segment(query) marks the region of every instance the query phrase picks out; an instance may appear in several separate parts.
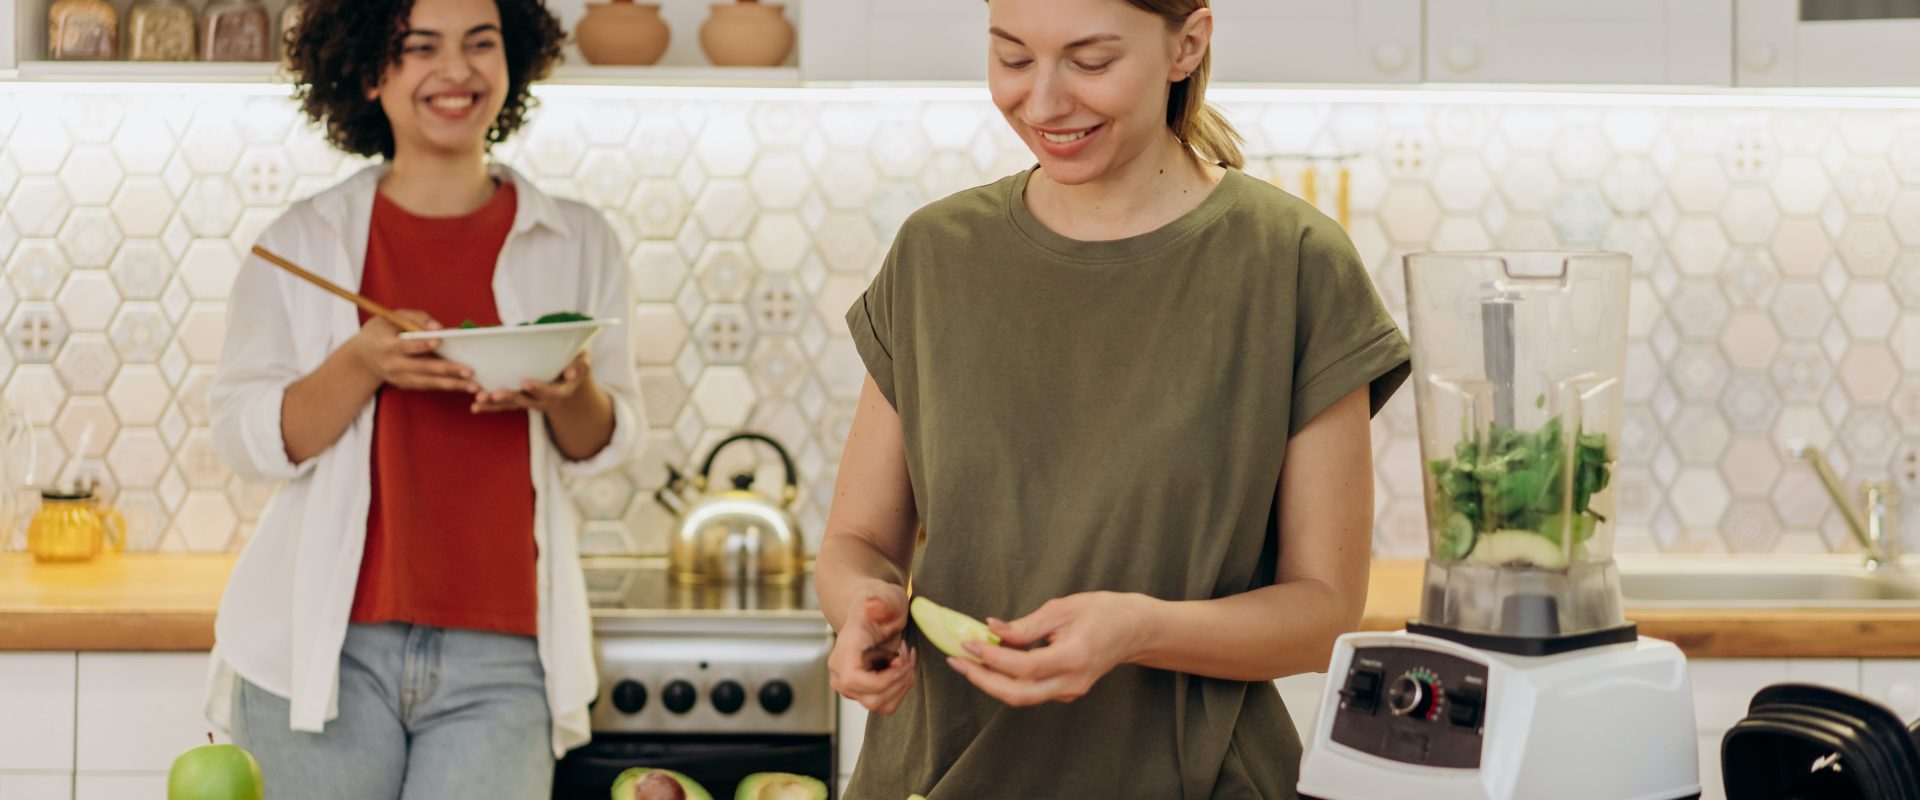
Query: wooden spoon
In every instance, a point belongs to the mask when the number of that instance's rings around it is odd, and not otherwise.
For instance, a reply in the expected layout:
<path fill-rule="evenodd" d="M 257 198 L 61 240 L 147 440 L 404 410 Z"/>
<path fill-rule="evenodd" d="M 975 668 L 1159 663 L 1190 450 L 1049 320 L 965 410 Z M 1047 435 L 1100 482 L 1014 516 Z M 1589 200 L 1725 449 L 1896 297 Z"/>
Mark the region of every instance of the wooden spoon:
<path fill-rule="evenodd" d="M 417 332 L 425 330 L 418 325 L 399 316 L 394 311 L 375 301 L 345 289 L 310 272 L 259 246 L 254 246 L 251 252 L 264 260 L 289 272 L 335 295 L 354 303 L 369 313 L 387 320 L 406 332 Z"/>

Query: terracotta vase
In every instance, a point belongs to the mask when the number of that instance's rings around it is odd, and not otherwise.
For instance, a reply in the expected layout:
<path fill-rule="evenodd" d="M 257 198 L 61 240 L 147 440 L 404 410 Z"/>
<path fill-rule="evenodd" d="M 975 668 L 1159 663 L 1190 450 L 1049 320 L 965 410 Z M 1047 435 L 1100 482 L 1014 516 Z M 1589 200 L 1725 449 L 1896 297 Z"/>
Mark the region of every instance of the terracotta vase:
<path fill-rule="evenodd" d="M 783 15 L 784 6 L 743 0 L 742 2 L 713 5 L 711 16 L 703 25 L 700 32 L 702 47 L 711 62 L 719 66 L 773 67 L 785 63 L 795 43 L 795 30 Z"/>
<path fill-rule="evenodd" d="M 591 65 L 642 66 L 656 64 L 666 51 L 670 40 L 670 29 L 660 15 L 660 5 L 653 3 L 641 3 L 630 0 L 614 0 L 604 3 L 589 3 L 587 13 L 576 28 L 576 38 L 582 54 Z"/>

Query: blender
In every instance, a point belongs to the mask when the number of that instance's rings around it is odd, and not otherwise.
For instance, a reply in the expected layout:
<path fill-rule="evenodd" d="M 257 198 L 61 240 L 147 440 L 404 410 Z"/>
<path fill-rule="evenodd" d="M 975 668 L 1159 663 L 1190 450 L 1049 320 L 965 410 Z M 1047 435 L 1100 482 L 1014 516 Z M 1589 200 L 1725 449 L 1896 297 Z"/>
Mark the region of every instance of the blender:
<path fill-rule="evenodd" d="M 1337 641 L 1299 784 L 1301 795 L 1326 800 L 1496 798 L 1667 800 L 1700 795 L 1692 698 L 1684 655 L 1672 643 L 1639 636 L 1623 613 L 1612 548 L 1615 499 L 1611 484 L 1621 424 L 1631 257 L 1619 253 L 1495 252 L 1410 254 L 1404 262 L 1429 539 L 1420 617 L 1398 632 L 1345 634 Z"/>

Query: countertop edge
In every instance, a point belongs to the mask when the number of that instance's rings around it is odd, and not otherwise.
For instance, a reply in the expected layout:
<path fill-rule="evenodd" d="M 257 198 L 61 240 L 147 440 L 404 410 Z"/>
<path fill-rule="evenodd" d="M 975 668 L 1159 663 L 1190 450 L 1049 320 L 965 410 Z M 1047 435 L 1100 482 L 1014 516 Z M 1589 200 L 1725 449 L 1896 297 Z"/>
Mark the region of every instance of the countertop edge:
<path fill-rule="evenodd" d="M 0 651 L 72 651 L 191 652 L 211 649 L 216 610 L 232 556 L 120 556 L 120 563 L 103 562 L 101 571 L 111 571 L 113 579 L 93 580 L 79 577 L 46 583 L 59 589 L 36 594 L 29 561 L 23 555 L 0 556 L 0 577 L 13 579 L 11 588 L 0 580 Z M 1628 609 L 1643 635 L 1674 642 L 1691 658 L 1920 658 L 1920 610 L 1746 610 Z M 1360 630 L 1396 631 L 1418 616 L 1421 560 L 1375 560 L 1370 574 L 1371 590 Z M 197 564 L 185 572 L 198 577 L 183 586 L 177 565 Z M 165 596 L 164 603 L 139 591 L 143 586 Z"/>

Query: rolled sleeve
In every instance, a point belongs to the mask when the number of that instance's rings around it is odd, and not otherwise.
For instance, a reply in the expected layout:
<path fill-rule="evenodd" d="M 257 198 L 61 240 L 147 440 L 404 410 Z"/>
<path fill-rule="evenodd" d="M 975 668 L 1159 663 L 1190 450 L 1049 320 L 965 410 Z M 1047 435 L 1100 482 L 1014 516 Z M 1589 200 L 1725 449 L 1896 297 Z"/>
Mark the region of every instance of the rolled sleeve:
<path fill-rule="evenodd" d="M 282 408 L 287 389 L 301 377 L 283 274 L 256 256 L 247 257 L 230 295 L 223 349 L 209 393 L 210 426 L 217 452 L 234 472 L 246 480 L 264 482 L 294 479 L 312 468 L 312 459 L 298 465 L 288 457 L 282 429 Z M 264 235 L 260 241 L 271 249 L 275 245 Z"/>
<path fill-rule="evenodd" d="M 596 217 L 588 252 L 589 263 L 599 263 L 598 279 L 593 281 L 597 294 L 586 301 L 595 317 L 601 319 L 620 319 L 619 323 L 602 330 L 590 348 L 595 381 L 610 399 L 614 414 L 613 432 L 608 444 L 595 454 L 583 460 L 560 459 L 560 470 L 568 476 L 589 476 L 617 469 L 633 455 L 644 437 L 649 424 L 642 409 L 632 349 L 630 320 L 634 307 L 630 277 L 616 236 L 603 220 Z"/>
<path fill-rule="evenodd" d="M 1305 227 L 1299 245 L 1299 281 L 1296 298 L 1297 317 L 1295 375 L 1288 436 L 1296 434 L 1337 401 L 1363 386 L 1369 387 L 1370 413 L 1377 413 L 1410 375 L 1410 352 L 1407 341 L 1388 314 L 1350 239 L 1329 221 Z"/>

